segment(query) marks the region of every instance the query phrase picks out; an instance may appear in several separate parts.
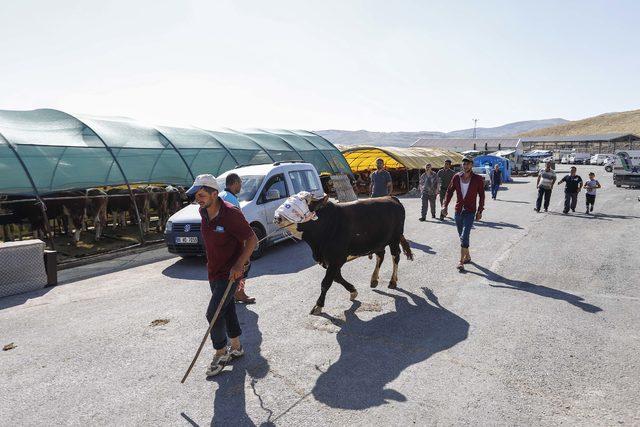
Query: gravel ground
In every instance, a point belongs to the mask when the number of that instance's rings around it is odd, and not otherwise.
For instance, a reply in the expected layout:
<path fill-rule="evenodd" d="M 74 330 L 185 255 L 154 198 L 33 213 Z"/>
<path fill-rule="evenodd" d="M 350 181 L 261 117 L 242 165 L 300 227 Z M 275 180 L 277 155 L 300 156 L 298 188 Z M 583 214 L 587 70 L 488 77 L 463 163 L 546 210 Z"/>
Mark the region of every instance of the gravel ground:
<path fill-rule="evenodd" d="M 246 290 L 259 301 L 253 306 L 237 305 L 247 354 L 214 379 L 203 377 L 212 353 L 208 345 L 185 385 L 179 383 L 207 326 L 204 317 L 209 292 L 203 260 L 180 260 L 159 250 L 61 272 L 62 286 L 0 300 L 0 346 L 13 342 L 17 347 L 0 353 L 0 425 L 347 425 L 458 424 L 527 425 L 586 424 L 591 425 L 640 424 L 640 309 L 640 246 L 637 241 L 640 214 L 639 191 L 614 188 L 610 174 L 596 168 L 604 188 L 599 192 L 595 215 L 561 215 L 562 188 L 555 188 L 549 213 L 534 213 L 534 178 L 521 178 L 504 186 L 496 201 L 488 200 L 483 222 L 477 223 L 471 237 L 473 263 L 465 274 L 456 272 L 457 236 L 451 221 L 418 223 L 419 200 L 402 199 L 407 210 L 406 237 L 412 241 L 415 262 L 401 261 L 398 290 L 390 291 L 385 286 L 392 272 L 388 257 L 381 271 L 381 285 L 373 291 L 368 284 L 375 262 L 363 257 L 346 265 L 342 274 L 361 291 L 354 303 L 339 284 L 330 289 L 323 316 L 310 316 L 324 270 L 315 264 L 305 243 L 285 243 L 271 249 L 253 266 Z M 583 211 L 584 197 L 581 193 L 577 211 Z M 579 173 L 585 178 L 589 167 L 579 167 Z"/>

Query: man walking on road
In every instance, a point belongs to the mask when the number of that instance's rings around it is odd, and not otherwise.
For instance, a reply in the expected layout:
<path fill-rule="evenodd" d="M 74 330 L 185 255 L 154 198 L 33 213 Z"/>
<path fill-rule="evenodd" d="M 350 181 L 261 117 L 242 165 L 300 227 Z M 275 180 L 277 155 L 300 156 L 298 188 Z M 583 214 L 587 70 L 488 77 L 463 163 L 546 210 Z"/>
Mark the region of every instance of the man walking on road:
<path fill-rule="evenodd" d="M 490 176 L 491 178 L 491 187 L 492 199 L 496 201 L 497 195 L 497 193 L 502 182 L 502 173 L 498 164 L 495 164 Z"/>
<path fill-rule="evenodd" d="M 577 197 L 583 185 L 583 181 L 581 177 L 576 174 L 577 169 L 575 166 L 570 169 L 570 175 L 565 175 L 558 183 L 558 185 L 562 184 L 563 182 L 566 183 L 565 190 L 565 200 L 563 213 L 567 214 L 570 208 L 572 212 L 574 212 L 577 204 Z"/>
<path fill-rule="evenodd" d="M 419 187 L 421 192 L 422 204 L 420 221 L 424 221 L 430 205 L 432 218 L 436 218 L 435 205 L 436 199 L 438 192 L 438 178 L 434 172 L 432 171 L 431 164 L 426 164 L 425 169 L 425 173 L 420 176 L 419 183 Z"/>
<path fill-rule="evenodd" d="M 464 158 L 462 163 L 463 171 L 454 176 L 447 191 L 443 209 L 443 213 L 446 217 L 447 211 L 447 207 L 451 200 L 454 192 L 456 193 L 455 218 L 457 228 L 460 239 L 461 252 L 460 261 L 457 267 L 460 271 L 464 270 L 464 264 L 471 262 L 469 247 L 470 232 L 473 225 L 474 219 L 478 221 L 481 220 L 485 202 L 484 179 L 479 175 L 473 173 L 472 168 L 473 164 L 472 160 L 468 158 Z M 478 198 L 478 205 L 475 204 Z"/>
<path fill-rule="evenodd" d="M 595 203 L 597 189 L 601 188 L 601 185 L 598 180 L 595 179 L 595 173 L 591 172 L 589 174 L 589 180 L 585 183 L 586 193 L 586 214 L 593 212 L 593 208 Z"/>
<path fill-rule="evenodd" d="M 237 208 L 241 210 L 240 204 L 237 196 L 240 192 L 242 187 L 242 182 L 240 176 L 234 173 L 230 173 L 226 178 L 224 191 L 220 193 L 220 198 L 225 201 L 233 205 Z M 237 289 L 234 296 L 235 301 L 247 304 L 251 304 L 255 303 L 255 298 L 249 297 L 245 292 L 245 284 L 248 270 L 239 282 Z"/>
<path fill-rule="evenodd" d="M 440 201 L 440 205 L 443 206 L 445 199 L 447 190 L 455 173 L 451 167 L 452 163 L 450 159 L 446 159 L 444 164 L 444 168 L 437 172 L 437 176 L 439 183 Z M 440 220 L 444 220 L 445 215 L 440 214 Z"/>
<path fill-rule="evenodd" d="M 538 212 L 540 212 L 541 206 L 544 197 L 544 211 L 547 212 L 550 203 L 550 199 L 553 187 L 557 178 L 556 177 L 555 171 L 552 170 L 550 162 L 545 162 L 545 170 L 541 170 L 539 173 L 536 186 L 538 190 L 538 196 L 536 202 L 536 206 L 534 209 Z"/>
<path fill-rule="evenodd" d="M 219 315 L 211 331 L 211 339 L 215 350 L 215 354 L 206 375 L 211 376 L 218 374 L 230 360 L 240 357 L 244 354 L 239 338 L 242 332 L 236 313 L 232 295 L 236 290 L 238 282 L 244 275 L 245 266 L 257 244 L 257 238 L 241 212 L 233 206 L 219 197 L 219 187 L 214 175 L 204 174 L 196 177 L 193 185 L 186 193 L 195 196 L 195 200 L 199 204 L 201 217 L 201 232 L 204 242 L 207 261 L 208 277 L 212 294 L 206 313 L 207 320 L 211 322 L 218 306 L 223 302 Z M 222 301 L 229 282 L 233 282 L 229 295 Z M 232 342 L 227 349 L 227 338 Z"/>
<path fill-rule="evenodd" d="M 387 196 L 392 194 L 392 178 L 389 172 L 384 169 L 384 163 L 383 159 L 379 158 L 376 161 L 377 170 L 370 175 L 371 185 L 370 193 L 372 198 L 375 197 L 380 197 Z"/>

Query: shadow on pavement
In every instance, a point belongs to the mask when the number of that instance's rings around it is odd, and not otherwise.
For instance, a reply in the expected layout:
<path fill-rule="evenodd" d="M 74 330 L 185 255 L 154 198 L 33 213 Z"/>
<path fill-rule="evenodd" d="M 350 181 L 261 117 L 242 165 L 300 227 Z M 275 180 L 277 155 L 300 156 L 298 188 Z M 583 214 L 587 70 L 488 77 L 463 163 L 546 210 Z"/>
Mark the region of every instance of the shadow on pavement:
<path fill-rule="evenodd" d="M 477 227 L 481 227 L 494 229 L 498 230 L 506 228 L 519 229 L 524 229 L 520 225 L 516 224 L 509 223 L 503 222 L 494 222 L 482 220 L 480 221 L 474 221 L 473 228 Z M 438 221 L 438 223 L 451 226 L 456 226 L 455 219 L 448 217 L 447 216 L 447 220 L 443 221 Z"/>
<path fill-rule="evenodd" d="M 251 266 L 248 277 L 249 279 L 259 277 L 265 275 L 275 275 L 296 273 L 316 265 L 311 255 L 311 251 L 306 243 L 302 242 L 285 241 L 271 247 L 267 248 L 263 256 L 259 259 L 251 262 Z M 207 280 L 207 276 L 206 261 L 205 257 L 193 257 L 176 260 L 176 262 L 163 270 L 162 274 L 168 277 L 172 278 L 192 280 Z"/>
<path fill-rule="evenodd" d="M 567 214 L 560 212 L 549 211 L 547 214 L 557 216 L 562 216 L 572 218 L 584 219 L 591 220 L 596 220 L 611 221 L 617 219 L 640 219 L 638 216 L 626 215 L 608 214 L 597 212 L 586 214 L 583 209 L 581 210 L 577 210 L 577 212 L 571 212 Z"/>
<path fill-rule="evenodd" d="M 498 198 L 496 201 L 499 202 L 513 203 L 522 204 L 530 204 L 532 203 L 528 201 L 512 200 L 507 200 Z"/>
<path fill-rule="evenodd" d="M 409 244 L 412 249 L 419 250 L 425 253 L 430 254 L 436 254 L 432 247 L 413 241 L 409 241 Z"/>
<path fill-rule="evenodd" d="M 504 277 L 474 262 L 470 263 L 482 272 L 480 273 L 465 269 L 465 273 L 477 275 L 495 283 L 500 283 L 503 285 L 488 283 L 492 287 L 518 290 L 538 295 L 544 297 L 565 301 L 589 313 L 596 313 L 602 311 L 600 307 L 584 302 L 583 298 L 573 294 L 552 288 L 523 281 L 510 279 Z"/>
<path fill-rule="evenodd" d="M 28 301 L 28 300 L 40 297 L 46 294 L 54 288 L 52 287 L 47 287 L 45 288 L 36 290 L 20 294 L 13 295 L 0 298 L 0 310 L 6 309 L 12 307 L 21 305 Z"/>
<path fill-rule="evenodd" d="M 482 221 L 475 221 L 473 226 L 476 227 L 484 227 L 494 229 L 500 229 L 509 228 L 518 229 L 522 229 L 521 225 L 502 222 L 493 222 L 481 220 Z M 455 221 L 454 224 L 455 226 Z"/>
<path fill-rule="evenodd" d="M 312 391 L 314 397 L 319 401 L 333 408 L 357 410 L 383 405 L 389 401 L 407 401 L 406 397 L 397 391 L 386 386 L 395 379 L 409 366 L 425 361 L 434 354 L 452 347 L 466 339 L 468 335 L 469 325 L 464 319 L 442 307 L 437 298 L 428 288 L 423 288 L 427 299 L 402 289 L 396 290 L 406 296 L 373 290 L 381 295 L 389 296 L 395 300 L 395 311 L 382 314 L 370 320 L 361 320 L 356 316 L 361 303 L 354 300 L 352 307 L 345 312 L 346 321 L 342 321 L 326 314 L 322 315 L 340 328 L 337 337 L 341 352 L 339 358 L 324 372 L 318 367 L 321 372 Z"/>
<path fill-rule="evenodd" d="M 258 314 L 248 309 L 246 305 L 238 304 L 236 310 L 243 332 L 241 338 L 245 353 L 243 357 L 232 362 L 232 369 L 228 366 L 217 376 L 209 378 L 207 380 L 219 384 L 214 396 L 212 426 L 245 425 L 256 425 L 247 414 L 246 407 L 245 383 L 248 375 L 252 391 L 258 397 L 261 407 L 266 412 L 266 423 L 270 423 L 273 412 L 264 406 L 262 399 L 256 389 L 256 385 L 260 379 L 265 378 L 269 371 L 268 361 L 261 354 L 262 334 L 258 327 Z M 213 357 L 211 352 L 207 357 Z"/>

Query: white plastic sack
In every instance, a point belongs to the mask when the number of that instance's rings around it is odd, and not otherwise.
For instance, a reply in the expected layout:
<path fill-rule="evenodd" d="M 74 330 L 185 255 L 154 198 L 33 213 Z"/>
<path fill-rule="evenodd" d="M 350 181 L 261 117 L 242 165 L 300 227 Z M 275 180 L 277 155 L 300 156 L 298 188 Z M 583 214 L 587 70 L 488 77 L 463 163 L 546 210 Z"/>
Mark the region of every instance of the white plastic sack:
<path fill-rule="evenodd" d="M 309 210 L 308 203 L 312 197 L 311 193 L 303 191 L 288 198 L 275 212 L 274 217 L 277 223 L 279 218 L 285 220 L 291 223 L 297 224 L 306 222 L 317 219 L 316 213 Z"/>

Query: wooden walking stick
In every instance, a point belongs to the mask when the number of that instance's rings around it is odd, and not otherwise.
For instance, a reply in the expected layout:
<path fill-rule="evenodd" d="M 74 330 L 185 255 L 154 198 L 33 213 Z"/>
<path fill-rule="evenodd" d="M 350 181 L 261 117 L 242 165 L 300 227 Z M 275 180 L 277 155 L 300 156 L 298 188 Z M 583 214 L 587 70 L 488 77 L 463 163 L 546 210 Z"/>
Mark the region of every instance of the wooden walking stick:
<path fill-rule="evenodd" d="M 192 360 L 190 365 L 180 383 L 184 383 L 186 380 L 197 360 L 201 352 L 206 341 L 210 334 L 214 324 L 218 317 L 224 303 L 233 284 L 234 284 L 235 280 L 231 279 L 229 281 L 222 298 L 218 305 L 214 315 L 204 336 L 196 353 Z"/>

